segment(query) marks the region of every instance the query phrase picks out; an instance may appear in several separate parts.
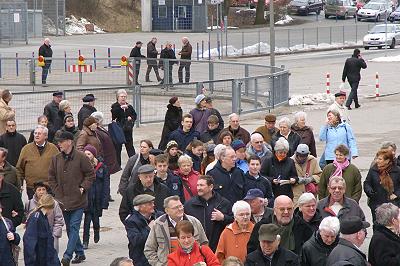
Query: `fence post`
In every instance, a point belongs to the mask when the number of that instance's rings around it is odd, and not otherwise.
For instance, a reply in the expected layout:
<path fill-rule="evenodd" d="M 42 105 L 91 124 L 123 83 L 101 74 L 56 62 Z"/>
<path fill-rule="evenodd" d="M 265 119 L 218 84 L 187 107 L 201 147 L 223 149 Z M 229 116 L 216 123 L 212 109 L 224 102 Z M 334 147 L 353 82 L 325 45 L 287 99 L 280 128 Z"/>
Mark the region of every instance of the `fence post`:
<path fill-rule="evenodd" d="M 242 51 L 242 55 L 244 55 L 244 33 L 242 30 L 242 43 L 241 47 Z"/>
<path fill-rule="evenodd" d="M 273 94 L 272 95 L 272 99 L 270 95 L 270 103 L 271 101 L 272 103 L 272 109 L 276 108 L 275 107 L 275 85 L 274 74 L 271 74 L 270 79 L 271 77 L 271 89 L 272 93 L 269 95 Z"/>
<path fill-rule="evenodd" d="M 67 55 L 65 50 L 64 52 L 64 69 L 66 73 L 67 71 Z"/>
<path fill-rule="evenodd" d="M 168 89 L 168 86 L 165 85 L 168 84 L 171 82 L 170 79 L 170 66 L 169 68 L 170 61 L 167 59 L 163 59 L 164 75 L 163 85 Z"/>
<path fill-rule="evenodd" d="M 330 26 L 330 44 L 332 44 L 332 26 Z"/>
<path fill-rule="evenodd" d="M 197 62 L 199 59 L 199 44 L 197 41 L 196 46 L 197 58 Z"/>
<path fill-rule="evenodd" d="M 32 59 L 28 60 L 29 66 L 30 80 L 30 84 L 34 86 L 35 84 L 35 61 L 33 57 Z"/>
<path fill-rule="evenodd" d="M 358 25 L 357 24 L 355 25 L 356 29 L 355 36 L 356 34 L 355 41 L 357 46 L 358 40 Z"/>
<path fill-rule="evenodd" d="M 257 109 L 258 109 L 258 79 L 256 78 L 254 78 L 254 108 Z"/>
<path fill-rule="evenodd" d="M 204 59 L 204 40 L 202 40 L 202 43 L 201 48 L 202 46 L 201 51 L 202 59 Z"/>
<path fill-rule="evenodd" d="M 97 62 L 96 57 L 96 49 L 93 49 L 93 54 L 94 60 L 93 58 L 94 67 L 95 71 L 97 69 L 97 65 L 96 62 L 97 64 L 96 60 Z"/>
<path fill-rule="evenodd" d="M 110 61 L 111 55 L 111 48 L 109 48 L 107 49 L 108 59 L 108 67 L 111 67 L 111 59 Z"/>
<path fill-rule="evenodd" d="M 260 54 L 261 53 L 260 48 L 260 41 L 261 43 L 260 36 L 260 30 L 256 31 L 258 32 L 258 54 Z"/>
<path fill-rule="evenodd" d="M 2 78 L 2 66 L 1 53 L 0 56 L 0 78 Z"/>
<path fill-rule="evenodd" d="M 287 34 L 288 42 L 288 50 L 290 47 L 290 29 L 288 29 L 288 36 Z"/>
<path fill-rule="evenodd" d="M 305 46 L 305 30 L 303 27 L 302 31 L 302 35 L 303 49 Z"/>
<path fill-rule="evenodd" d="M 316 30 L 316 44 L 318 47 L 319 43 L 319 27 L 317 27 Z"/>
<path fill-rule="evenodd" d="M 16 53 L 16 75 L 18 78 L 19 74 L 19 64 L 18 57 L 18 53 Z"/>
<path fill-rule="evenodd" d="M 196 82 L 196 95 L 202 94 L 203 84 L 203 82 Z"/>
<path fill-rule="evenodd" d="M 232 81 L 232 113 L 240 114 L 240 107 L 241 89 L 242 81 L 240 80 L 235 79 L 233 80 Z"/>
<path fill-rule="evenodd" d="M 214 62 L 210 61 L 209 62 L 209 80 L 212 81 L 214 80 Z M 210 82 L 209 87 L 211 93 L 213 93 L 214 89 L 214 82 Z"/>
<path fill-rule="evenodd" d="M 249 80 L 247 79 L 245 79 L 245 95 L 248 96 Z M 249 65 L 247 64 L 245 64 L 245 76 L 246 78 L 249 77 Z"/>
<path fill-rule="evenodd" d="M 342 35 L 343 41 L 343 45 L 345 42 L 345 27 L 343 24 L 342 31 L 343 37 Z"/>
<path fill-rule="evenodd" d="M 134 104 L 134 108 L 137 114 L 136 127 L 139 128 L 141 123 L 142 123 L 142 119 L 141 102 L 141 87 L 140 85 L 136 85 L 133 83 L 132 82 L 133 86 L 129 87 L 129 88 L 132 93 L 132 101 Z"/>

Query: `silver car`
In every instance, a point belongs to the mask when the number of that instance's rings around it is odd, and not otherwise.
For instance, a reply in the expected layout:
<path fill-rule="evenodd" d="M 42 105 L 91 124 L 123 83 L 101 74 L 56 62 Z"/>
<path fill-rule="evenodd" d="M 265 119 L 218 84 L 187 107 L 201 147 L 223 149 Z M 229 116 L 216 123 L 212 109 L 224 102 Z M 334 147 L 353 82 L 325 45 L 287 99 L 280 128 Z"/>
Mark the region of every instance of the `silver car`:
<path fill-rule="evenodd" d="M 378 22 L 382 19 L 386 19 L 389 15 L 391 11 L 391 7 L 387 4 L 386 3 L 374 2 L 369 2 L 360 9 L 358 10 L 357 15 L 357 20 L 360 21 L 364 19 L 367 20 L 373 20 Z"/>
<path fill-rule="evenodd" d="M 389 46 L 389 48 L 394 49 L 396 45 L 400 43 L 400 25 L 394 24 L 380 24 L 373 27 L 363 39 L 363 47 L 367 50 L 371 47 L 376 47 L 379 49 L 386 46 Z"/>

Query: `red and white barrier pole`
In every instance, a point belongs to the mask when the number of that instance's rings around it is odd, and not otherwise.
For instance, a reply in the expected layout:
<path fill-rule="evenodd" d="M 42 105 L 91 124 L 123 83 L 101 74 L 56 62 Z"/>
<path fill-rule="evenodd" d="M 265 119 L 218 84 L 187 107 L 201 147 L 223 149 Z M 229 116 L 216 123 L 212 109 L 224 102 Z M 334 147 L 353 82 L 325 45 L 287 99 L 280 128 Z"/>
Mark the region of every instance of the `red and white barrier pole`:
<path fill-rule="evenodd" d="M 326 93 L 329 94 L 330 94 L 330 73 L 327 73 L 326 76 Z"/>
<path fill-rule="evenodd" d="M 379 81 L 379 75 L 377 71 L 376 73 L 376 77 L 375 92 L 376 99 L 377 98 L 380 96 L 379 91 L 380 86 Z"/>

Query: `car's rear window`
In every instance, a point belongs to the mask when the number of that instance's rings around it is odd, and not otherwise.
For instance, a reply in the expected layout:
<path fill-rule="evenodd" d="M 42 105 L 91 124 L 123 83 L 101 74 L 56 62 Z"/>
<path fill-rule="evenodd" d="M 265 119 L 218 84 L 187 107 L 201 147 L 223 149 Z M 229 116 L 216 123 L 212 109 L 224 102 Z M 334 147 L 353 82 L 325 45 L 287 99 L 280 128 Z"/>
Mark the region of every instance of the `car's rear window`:
<path fill-rule="evenodd" d="M 337 0 L 328 0 L 327 3 L 328 5 L 332 5 L 343 6 L 343 1 Z"/>

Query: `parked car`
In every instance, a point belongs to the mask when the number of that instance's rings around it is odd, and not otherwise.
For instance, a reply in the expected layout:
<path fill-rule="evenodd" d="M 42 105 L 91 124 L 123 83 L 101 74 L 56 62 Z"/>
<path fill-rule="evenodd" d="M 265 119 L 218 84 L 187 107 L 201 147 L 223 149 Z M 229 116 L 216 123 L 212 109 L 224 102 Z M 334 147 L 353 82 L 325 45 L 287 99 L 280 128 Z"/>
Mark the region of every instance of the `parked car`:
<path fill-rule="evenodd" d="M 321 0 L 294 0 L 290 3 L 289 8 L 289 12 L 295 14 L 303 15 L 307 15 L 311 12 L 314 12 L 319 15 L 322 10 L 323 10 L 324 4 Z"/>
<path fill-rule="evenodd" d="M 357 19 L 358 21 L 365 20 L 370 20 L 377 21 L 377 22 L 384 18 L 388 17 L 391 11 L 391 7 L 387 4 L 385 3 L 373 2 L 369 2 L 360 9 L 357 13 Z"/>
<path fill-rule="evenodd" d="M 329 18 L 330 16 L 334 16 L 343 19 L 345 19 L 350 16 L 354 17 L 357 11 L 356 4 L 351 0 L 327 0 L 325 7 L 325 18 Z"/>
<path fill-rule="evenodd" d="M 394 49 L 396 45 L 400 43 L 400 25 L 392 24 L 380 24 L 373 27 L 363 39 L 363 47 L 367 50 L 371 47 L 376 47 L 379 49 L 388 45 L 390 49 Z"/>
<path fill-rule="evenodd" d="M 391 22 L 400 21 L 400 5 L 398 8 L 389 15 L 388 20 L 389 21 Z"/>

